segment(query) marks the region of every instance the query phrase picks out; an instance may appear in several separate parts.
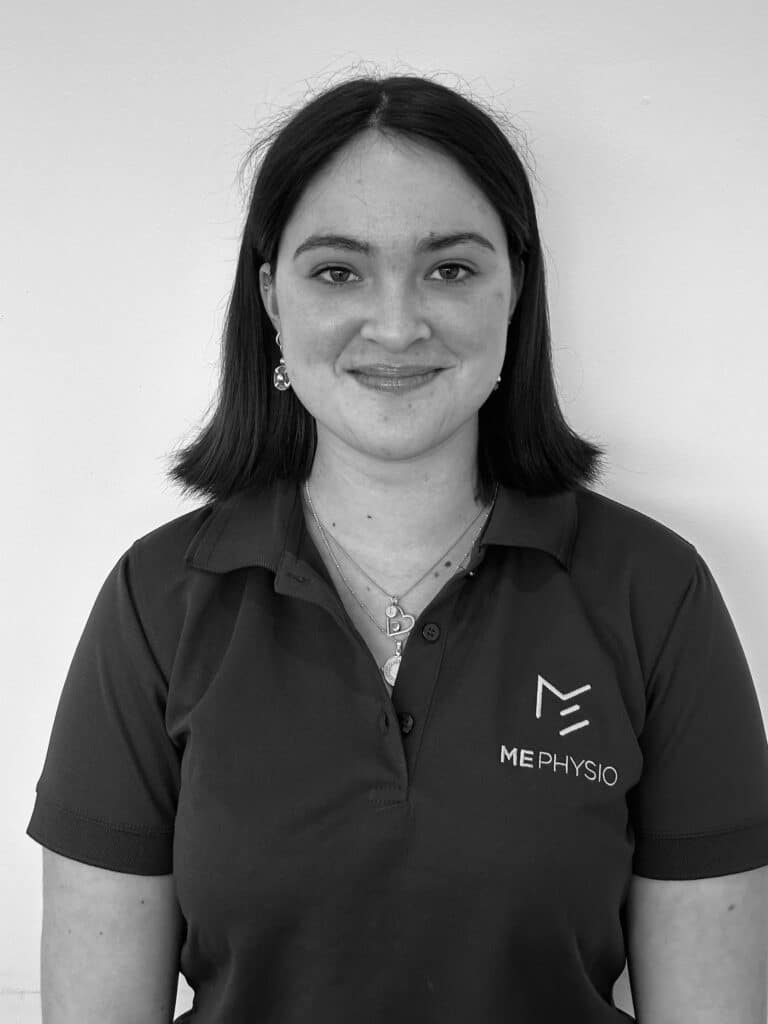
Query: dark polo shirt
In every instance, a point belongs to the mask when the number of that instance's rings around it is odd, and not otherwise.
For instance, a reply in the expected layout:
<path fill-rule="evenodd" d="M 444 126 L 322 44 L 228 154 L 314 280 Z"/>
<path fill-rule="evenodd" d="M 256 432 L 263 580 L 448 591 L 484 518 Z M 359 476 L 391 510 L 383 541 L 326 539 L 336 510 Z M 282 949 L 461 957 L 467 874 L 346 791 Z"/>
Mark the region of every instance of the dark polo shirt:
<path fill-rule="evenodd" d="M 197 995 L 188 1019 L 198 1024 L 469 1024 L 612 1024 L 629 1018 L 613 1005 L 612 989 L 625 964 L 625 901 L 631 873 L 659 879 L 692 879 L 742 872 L 768 864 L 768 746 L 760 706 L 740 642 L 715 580 L 694 545 L 653 519 L 588 489 L 535 499 L 504 487 L 469 562 L 420 615 L 410 633 L 392 698 L 370 652 L 351 623 L 305 527 L 298 488 L 286 482 L 191 511 L 141 537 L 116 561 L 95 601 L 63 687 L 27 833 L 35 841 L 70 858 L 120 872 L 174 875 L 186 929 L 179 968 Z"/>

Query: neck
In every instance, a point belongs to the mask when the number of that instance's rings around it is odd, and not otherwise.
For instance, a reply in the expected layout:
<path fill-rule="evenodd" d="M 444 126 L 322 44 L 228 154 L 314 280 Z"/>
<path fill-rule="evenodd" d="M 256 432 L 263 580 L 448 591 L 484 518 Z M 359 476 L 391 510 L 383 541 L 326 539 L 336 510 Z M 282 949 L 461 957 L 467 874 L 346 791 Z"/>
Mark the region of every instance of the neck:
<path fill-rule="evenodd" d="M 338 443 L 322 444 L 318 433 L 318 444 L 308 484 L 314 510 L 326 531 L 339 538 L 348 552 L 383 560 L 389 552 L 393 557 L 423 560 L 425 552 L 438 554 L 456 541 L 484 506 L 474 493 L 477 473 L 476 452 L 476 435 L 465 438 L 461 452 L 455 446 L 407 460 L 374 460 Z M 302 497 L 308 517 L 313 517 L 302 486 Z M 462 539 L 470 543 L 472 530 Z"/>

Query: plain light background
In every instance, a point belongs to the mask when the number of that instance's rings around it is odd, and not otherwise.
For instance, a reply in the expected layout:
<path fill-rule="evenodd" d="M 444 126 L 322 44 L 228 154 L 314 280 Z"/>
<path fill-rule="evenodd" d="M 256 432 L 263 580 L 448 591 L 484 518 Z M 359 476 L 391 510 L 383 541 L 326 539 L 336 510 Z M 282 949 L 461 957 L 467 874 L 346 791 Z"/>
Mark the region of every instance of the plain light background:
<path fill-rule="evenodd" d="M 765 278 L 768 231 L 767 7 L 749 0 L 652 2 L 546 0 L 526 5 L 490 0 L 352 5 L 138 0 L 127 7 L 84 0 L 16 5 L 4 11 L 1 48 L 0 317 L 4 467 L 1 636 L 4 653 L 0 762 L 3 792 L 0 957 L 0 1023 L 39 1021 L 39 952 L 42 907 L 41 848 L 25 834 L 63 680 L 96 594 L 111 567 L 134 539 L 201 503 L 184 501 L 164 478 L 165 456 L 200 424 L 215 392 L 224 308 L 233 278 L 245 207 L 236 169 L 264 121 L 350 76 L 364 71 L 425 74 L 487 102 L 511 119 L 524 136 L 547 260 L 554 358 L 563 411 L 574 429 L 607 444 L 609 471 L 596 489 L 661 521 L 697 546 L 718 580 L 750 663 L 764 717 L 768 702 L 768 567 L 765 397 L 768 337 Z M 617 1004 L 632 1013 L 626 968 L 616 987 Z M 181 979 L 177 1013 L 191 1005 L 191 992 Z"/>

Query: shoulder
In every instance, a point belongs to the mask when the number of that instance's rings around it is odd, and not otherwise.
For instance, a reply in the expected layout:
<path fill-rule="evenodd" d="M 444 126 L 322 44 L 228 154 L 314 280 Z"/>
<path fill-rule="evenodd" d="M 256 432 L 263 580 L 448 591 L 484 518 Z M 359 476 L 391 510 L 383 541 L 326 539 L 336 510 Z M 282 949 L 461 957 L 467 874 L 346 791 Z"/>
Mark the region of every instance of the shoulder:
<path fill-rule="evenodd" d="M 611 630 L 625 638 L 632 637 L 645 671 L 649 670 L 697 577 L 707 570 L 699 552 L 691 540 L 654 516 L 593 491 L 576 490 L 577 524 L 571 563 L 572 581 L 597 617 L 611 624 Z"/>
<path fill-rule="evenodd" d="M 189 550 L 208 527 L 218 504 L 212 502 L 182 514 L 161 524 L 135 540 L 126 553 L 133 573 L 143 591 L 152 593 L 178 587 L 181 582 L 190 579 L 192 574 L 186 558 Z"/>
<path fill-rule="evenodd" d="M 666 523 L 639 509 L 622 503 L 595 491 L 580 488 L 575 491 L 577 514 L 577 523 L 574 547 L 574 561 L 583 567 L 590 566 L 596 571 L 625 578 L 660 576 L 660 582 L 678 583 L 689 580 L 697 564 L 699 554 L 693 543 Z"/>
<path fill-rule="evenodd" d="M 149 575 L 154 583 L 163 578 L 174 578 L 185 575 L 190 571 L 187 562 L 188 552 L 197 538 L 207 529 L 217 506 L 216 502 L 211 502 L 176 517 L 164 523 L 135 539 L 129 550 L 129 554 L 138 572 L 144 576 Z"/>
<path fill-rule="evenodd" d="M 172 664 L 175 650 L 188 616 L 196 614 L 197 605 L 210 601 L 217 578 L 212 574 L 198 572 L 189 565 L 187 554 L 199 534 L 207 528 L 216 507 L 215 503 L 210 503 L 172 519 L 136 538 L 120 559 L 125 562 L 131 594 L 141 623 L 161 664 L 166 669 Z"/>

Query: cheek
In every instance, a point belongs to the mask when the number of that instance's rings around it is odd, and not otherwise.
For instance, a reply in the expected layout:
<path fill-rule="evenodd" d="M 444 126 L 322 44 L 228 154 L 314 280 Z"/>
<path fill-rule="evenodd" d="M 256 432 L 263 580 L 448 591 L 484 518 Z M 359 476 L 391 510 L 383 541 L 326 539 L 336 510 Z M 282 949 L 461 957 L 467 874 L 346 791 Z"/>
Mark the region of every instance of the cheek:
<path fill-rule="evenodd" d="M 469 346 L 465 350 L 465 357 L 472 365 L 473 372 L 478 376 L 491 371 L 496 367 L 501 365 L 505 357 L 507 342 L 506 331 L 499 328 L 498 320 L 493 322 L 480 325 Z"/>
<path fill-rule="evenodd" d="M 294 345 L 285 358 L 292 385 L 297 398 L 314 417 L 322 419 L 325 411 L 330 409 L 338 402 L 339 388 L 346 383 L 346 373 L 342 369 L 343 361 L 343 347 L 332 341 L 324 340 L 321 334 L 307 334 L 300 339 L 294 337 Z"/>
<path fill-rule="evenodd" d="M 301 376 L 306 379 L 314 376 L 321 377 L 329 373 L 335 373 L 342 359 L 343 347 L 332 339 L 325 338 L 321 333 L 309 327 L 306 332 L 299 338 L 294 338 L 294 343 L 286 359 L 289 366 L 294 365 L 296 376 Z M 312 380 L 308 379 L 306 383 L 310 384 Z"/>

